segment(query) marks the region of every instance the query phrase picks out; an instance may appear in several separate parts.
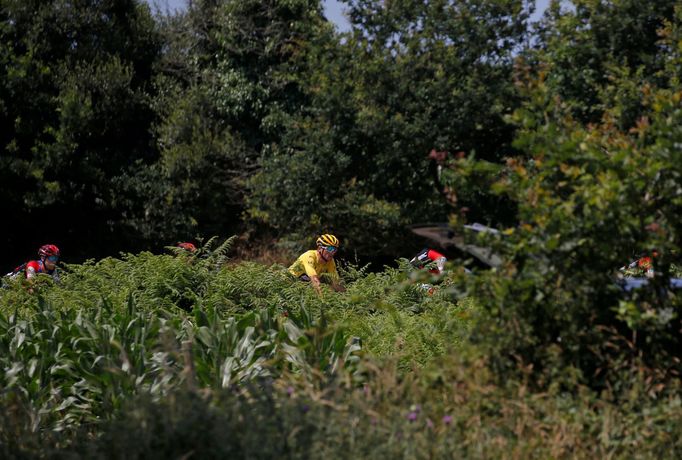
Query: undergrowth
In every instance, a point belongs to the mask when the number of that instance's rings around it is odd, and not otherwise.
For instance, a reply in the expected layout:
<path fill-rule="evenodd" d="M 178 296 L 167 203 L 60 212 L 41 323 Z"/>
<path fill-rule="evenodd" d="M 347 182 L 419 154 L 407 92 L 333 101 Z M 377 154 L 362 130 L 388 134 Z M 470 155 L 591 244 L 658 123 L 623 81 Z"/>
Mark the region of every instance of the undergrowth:
<path fill-rule="evenodd" d="M 432 295 L 420 286 L 428 279 L 409 271 L 405 263 L 370 274 L 362 267 L 342 264 L 341 274 L 348 291 L 339 294 L 324 286 L 321 298 L 308 284 L 292 279 L 284 266 L 225 262 L 230 240 L 214 249 L 209 245 L 195 254 L 172 250 L 171 254 L 140 253 L 68 266 L 58 287 L 47 276 L 30 285 L 21 280 L 0 291 L 0 381 L 0 455 L 4 458 L 409 458 L 675 458 L 681 454 L 682 408 L 677 387 L 651 393 L 646 372 L 634 369 L 618 396 L 577 385 L 569 389 L 555 384 L 540 392 L 522 380 L 500 382 L 483 355 L 466 338 L 478 305 L 474 298 L 453 301 L 457 277 L 442 280 Z"/>
<path fill-rule="evenodd" d="M 315 372 L 330 376 L 342 367 L 360 382 L 362 375 L 355 368 L 363 350 L 379 356 L 392 356 L 404 351 L 399 360 L 404 370 L 443 354 L 457 339 L 458 307 L 444 296 L 431 298 L 405 284 L 406 274 L 399 269 L 366 276 L 363 270 L 349 265 L 343 272 L 349 290 L 339 295 L 325 287 L 321 298 L 308 285 L 292 279 L 283 266 L 252 263 L 226 264 L 232 238 L 214 249 L 210 243 L 195 254 L 169 248 L 173 253 L 157 255 L 146 252 L 67 266 L 58 287 L 46 276 L 31 284 L 24 280 L 15 281 L 0 293 L 0 362 L 5 370 L 1 381 L 7 394 L 13 394 L 31 415 L 33 430 L 66 430 L 112 417 L 131 396 L 148 395 L 155 400 L 183 385 L 209 389 L 228 388 L 257 379 L 276 378 L 285 370 L 310 379 Z"/>

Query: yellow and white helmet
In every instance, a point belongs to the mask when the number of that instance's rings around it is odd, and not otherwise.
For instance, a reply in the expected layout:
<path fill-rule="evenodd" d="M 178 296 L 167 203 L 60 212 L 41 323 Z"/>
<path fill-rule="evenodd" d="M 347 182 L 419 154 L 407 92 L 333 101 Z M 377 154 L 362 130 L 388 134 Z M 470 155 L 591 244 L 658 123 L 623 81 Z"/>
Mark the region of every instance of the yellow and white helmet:
<path fill-rule="evenodd" d="M 332 246 L 338 248 L 340 245 L 338 238 L 331 234 L 322 234 L 316 241 L 318 247 L 327 246 Z"/>

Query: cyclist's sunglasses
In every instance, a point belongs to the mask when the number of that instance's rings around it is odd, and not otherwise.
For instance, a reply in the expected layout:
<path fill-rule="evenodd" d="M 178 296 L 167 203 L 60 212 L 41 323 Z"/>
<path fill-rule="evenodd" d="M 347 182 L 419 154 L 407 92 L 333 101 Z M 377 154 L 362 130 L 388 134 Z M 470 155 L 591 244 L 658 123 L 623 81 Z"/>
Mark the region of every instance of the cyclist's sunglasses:
<path fill-rule="evenodd" d="M 331 253 L 333 253 L 337 251 L 338 249 L 339 248 L 334 246 L 328 245 L 330 246 L 324 246 L 325 250 Z"/>
<path fill-rule="evenodd" d="M 48 256 L 47 259 L 49 261 L 55 263 L 59 261 L 59 258 L 60 257 L 52 255 L 54 256 Z"/>

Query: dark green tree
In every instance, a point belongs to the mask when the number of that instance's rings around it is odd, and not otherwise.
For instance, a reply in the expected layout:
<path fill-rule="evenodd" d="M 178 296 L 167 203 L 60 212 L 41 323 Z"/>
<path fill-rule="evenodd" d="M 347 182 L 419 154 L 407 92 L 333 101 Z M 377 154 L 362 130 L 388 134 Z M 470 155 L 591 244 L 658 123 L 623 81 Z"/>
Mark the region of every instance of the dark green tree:
<path fill-rule="evenodd" d="M 48 241 L 61 243 L 69 256 L 74 258 L 111 253 L 135 236 L 127 223 L 128 215 L 137 211 L 120 202 L 121 187 L 156 159 L 149 130 L 155 117 L 150 102 L 150 81 L 160 44 L 148 6 L 135 1 L 23 1 L 3 0 L 0 4 L 0 140 L 0 173 L 5 189 L 0 211 L 10 226 L 3 226 L 3 241 L 16 250 L 12 257 L 28 256 L 38 244 Z"/>
<path fill-rule="evenodd" d="M 679 258 L 682 230 L 682 200 L 680 159 L 682 87 L 680 83 L 680 29 L 682 9 L 677 8 L 675 17 L 661 31 L 661 45 L 651 49 L 656 55 L 640 59 L 660 62 L 659 87 L 635 77 L 623 82 L 637 89 L 642 98 L 635 127 L 623 129 L 621 117 L 629 101 L 614 99 L 608 107 L 605 99 L 600 123 L 587 123 L 575 117 L 575 100 L 565 101 L 557 92 L 552 65 L 548 73 L 530 74 L 518 83 L 526 102 L 512 117 L 520 128 L 514 145 L 521 154 L 509 158 L 504 166 L 486 165 L 476 159 L 452 161 L 447 180 L 452 181 L 475 171 L 494 171 L 491 190 L 509 197 L 518 208 L 518 222 L 497 236 L 486 238 L 506 260 L 499 269 L 461 279 L 480 302 L 482 314 L 472 338 L 484 347 L 502 379 L 512 374 L 530 376 L 534 385 L 571 388 L 580 383 L 622 394 L 642 390 L 653 396 L 679 378 L 682 349 L 680 341 L 680 296 L 672 293 L 668 281 Z M 619 268 L 632 260 L 634 251 L 652 253 L 654 248 L 659 255 L 654 259 L 656 275 L 645 288 L 628 294 L 618 286 Z"/>
<path fill-rule="evenodd" d="M 474 0 L 462 2 L 389 2 L 367 1 L 349 2 L 353 32 L 319 41 L 308 61 L 307 87 L 311 95 L 311 107 L 290 127 L 282 142 L 262 157 L 262 170 L 251 183 L 251 215 L 264 220 L 281 232 L 311 234 L 326 230 L 337 231 L 364 254 L 394 254 L 405 224 L 434 219 L 445 220 L 448 210 L 439 185 L 437 162 L 428 156 L 432 152 L 477 152 L 482 158 L 497 159 L 511 148 L 512 128 L 503 118 L 519 104 L 512 83 L 513 54 L 524 42 L 529 6 L 521 1 L 494 2 Z M 497 203 L 472 189 L 458 191 L 458 206 L 469 206 L 477 218 L 492 218 Z"/>
<path fill-rule="evenodd" d="M 673 7 L 678 3 L 672 0 L 655 1 L 635 0 L 596 1 L 576 0 L 562 7 L 560 2 L 554 1 L 545 16 L 543 24 L 540 29 L 538 54 L 547 74 L 547 83 L 552 92 L 569 104 L 574 115 L 584 122 L 598 122 L 604 112 L 617 105 L 622 107 L 618 119 L 622 127 L 629 128 L 635 124 L 641 109 L 641 96 L 636 89 L 644 83 L 662 85 L 667 80 L 659 75 L 664 65 L 660 45 L 660 33 L 666 22 L 673 18 Z"/>
<path fill-rule="evenodd" d="M 246 182 L 256 171 L 262 154 L 280 141 L 291 118 L 302 111 L 308 104 L 300 76 L 308 49 L 312 47 L 320 30 L 331 27 L 322 19 L 320 1 L 226 1 L 194 1 L 185 15 L 165 19 L 164 28 L 167 46 L 157 84 L 162 95 L 157 104 L 163 120 L 156 129 L 161 152 L 160 172 L 168 188 L 162 197 L 150 204 L 151 212 L 161 210 L 173 218 L 160 216 L 157 222 L 168 222 L 179 231 L 207 234 L 234 232 L 241 229 L 246 197 Z"/>

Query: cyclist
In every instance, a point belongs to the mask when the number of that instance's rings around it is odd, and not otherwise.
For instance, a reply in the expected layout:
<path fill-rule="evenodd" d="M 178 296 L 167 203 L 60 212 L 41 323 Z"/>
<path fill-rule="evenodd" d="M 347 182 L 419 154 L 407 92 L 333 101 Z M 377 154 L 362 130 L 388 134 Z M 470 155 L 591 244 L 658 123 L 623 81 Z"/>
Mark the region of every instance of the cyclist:
<path fill-rule="evenodd" d="M 620 271 L 625 272 L 642 272 L 648 278 L 652 278 L 655 276 L 654 267 L 654 259 L 658 257 L 658 253 L 655 249 L 652 250 L 650 255 L 645 254 L 638 256 L 638 258 L 632 262 L 620 268 Z"/>
<path fill-rule="evenodd" d="M 300 255 L 294 263 L 289 267 L 288 271 L 295 277 L 304 282 L 310 282 L 317 292 L 321 295 L 320 280 L 320 275 L 327 274 L 330 279 L 332 289 L 338 292 L 342 292 L 346 290 L 340 282 L 340 278 L 336 269 L 334 257 L 340 245 L 338 238 L 330 234 L 322 234 L 316 241 L 317 249 L 310 250 Z"/>
<path fill-rule="evenodd" d="M 193 243 L 189 242 L 177 242 L 176 247 L 183 249 L 191 253 L 192 253 L 196 252 L 197 248 L 196 247 Z"/>
<path fill-rule="evenodd" d="M 425 248 L 409 261 L 413 266 L 421 270 L 428 265 L 432 265 L 428 272 L 435 275 L 439 275 L 444 272 L 447 259 L 444 255 L 432 249 Z M 426 291 L 430 296 L 434 293 L 436 288 L 432 284 L 424 283 L 420 283 L 419 287 Z M 432 266 L 435 262 L 435 267 Z"/>
<path fill-rule="evenodd" d="M 38 251 L 39 259 L 37 260 L 32 260 L 16 268 L 8 275 L 13 278 L 20 276 L 22 272 L 26 279 L 30 280 L 35 278 L 38 273 L 43 273 L 51 276 L 55 282 L 59 282 L 59 274 L 57 268 L 57 264 L 60 257 L 60 251 L 58 247 L 52 244 L 47 244 L 40 247 Z"/>
<path fill-rule="evenodd" d="M 435 267 L 430 269 L 429 272 L 435 274 L 442 274 L 444 271 L 447 258 L 442 254 L 432 249 L 425 248 L 409 261 L 410 263 L 417 268 L 422 269 L 428 264 L 435 263 Z"/>

